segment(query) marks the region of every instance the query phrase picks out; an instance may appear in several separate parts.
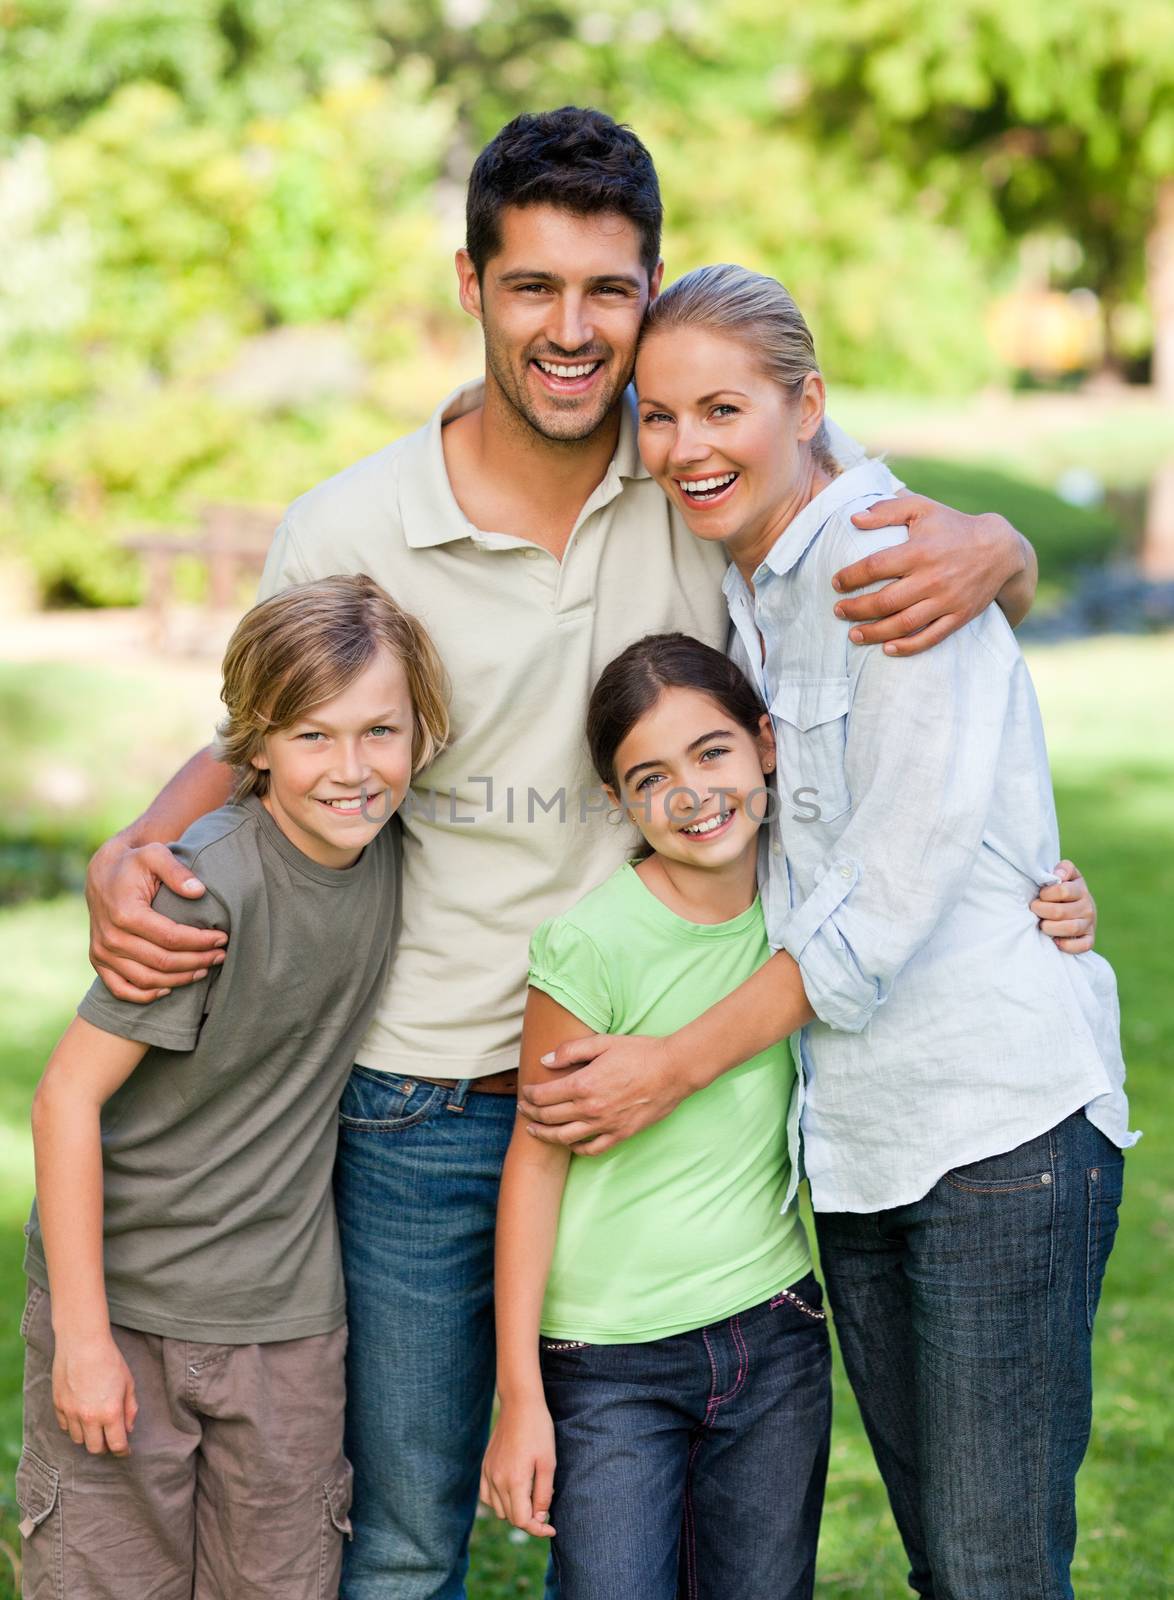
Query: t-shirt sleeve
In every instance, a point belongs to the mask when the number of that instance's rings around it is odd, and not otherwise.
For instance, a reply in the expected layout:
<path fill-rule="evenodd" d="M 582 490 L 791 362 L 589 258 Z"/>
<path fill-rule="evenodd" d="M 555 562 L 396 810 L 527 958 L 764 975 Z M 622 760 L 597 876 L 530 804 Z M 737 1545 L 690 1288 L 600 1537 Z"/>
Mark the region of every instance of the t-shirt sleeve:
<path fill-rule="evenodd" d="M 542 924 L 531 939 L 528 980 L 529 984 L 545 993 L 597 1032 L 611 1032 L 615 1013 L 613 982 L 604 958 L 589 935 L 564 918 L 554 918 Z"/>
<path fill-rule="evenodd" d="M 223 967 L 212 967 L 204 980 L 174 988 L 168 996 L 143 1004 L 121 1000 L 112 995 L 100 978 L 96 978 L 77 1008 L 78 1015 L 99 1029 L 125 1039 L 173 1051 L 189 1051 L 195 1048 L 203 1022 L 217 994 Z M 194 928 L 230 930 L 227 909 L 209 888 L 199 900 L 187 900 L 161 885 L 152 903 L 153 909 L 175 921 Z M 186 860 L 181 846 L 172 846 L 173 853 Z"/>

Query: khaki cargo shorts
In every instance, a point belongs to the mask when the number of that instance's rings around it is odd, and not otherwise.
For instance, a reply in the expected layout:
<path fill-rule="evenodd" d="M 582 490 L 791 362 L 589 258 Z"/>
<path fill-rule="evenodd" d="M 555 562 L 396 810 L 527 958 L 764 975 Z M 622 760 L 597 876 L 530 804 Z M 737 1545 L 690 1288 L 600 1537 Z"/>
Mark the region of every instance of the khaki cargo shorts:
<path fill-rule="evenodd" d="M 21 1326 L 26 1341 L 24 1446 L 17 1472 L 25 1600 L 336 1600 L 344 1538 L 350 1534 L 351 1470 L 342 1452 L 346 1331 L 274 1343 L 233 1346 L 191 1342 L 115 1327 L 112 1332 L 134 1378 L 139 1409 L 128 1458 L 89 1454 L 58 1427 L 52 1403 L 53 1339 L 48 1292 L 32 1284 Z"/>

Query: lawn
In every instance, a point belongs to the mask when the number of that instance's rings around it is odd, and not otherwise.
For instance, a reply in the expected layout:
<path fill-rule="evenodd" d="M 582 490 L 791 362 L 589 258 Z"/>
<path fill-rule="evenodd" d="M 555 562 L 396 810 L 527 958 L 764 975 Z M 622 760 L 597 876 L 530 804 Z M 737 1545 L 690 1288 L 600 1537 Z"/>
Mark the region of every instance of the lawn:
<path fill-rule="evenodd" d="M 1031 659 L 1048 726 L 1065 849 L 1088 872 L 1101 906 L 1100 948 L 1118 968 L 1135 1124 L 1148 1134 L 1129 1160 L 1124 1220 L 1109 1272 L 1096 1343 L 1098 1381 L 1094 1443 L 1079 1487 L 1082 1531 L 1074 1583 L 1083 1600 L 1156 1600 L 1167 1593 L 1171 1521 L 1167 1494 L 1174 1457 L 1166 1422 L 1172 1377 L 1167 1287 L 1171 1279 L 1174 1202 L 1163 1164 L 1165 1077 L 1174 1056 L 1174 989 L 1169 976 L 1170 906 L 1174 893 L 1174 743 L 1167 734 L 1174 684 L 1174 638 L 1105 638 L 1033 652 Z M 87 980 L 83 911 L 76 898 L 21 905 L 0 913 L 0 1420 L 0 1537 L 15 1556 L 17 1542 L 11 1481 L 19 1448 L 20 1229 L 31 1187 L 26 1105 L 42 1061 Z M 838 1378 L 836 1431 L 817 1591 L 822 1600 L 896 1600 L 906 1595 L 898 1546 L 850 1396 Z M 477 1600 L 541 1594 L 542 1553 L 483 1521 L 478 1525 L 470 1593 Z M 131 772 L 121 755 L 127 717 L 111 703 L 123 680 L 98 671 L 89 674 L 84 709 L 87 764 L 98 750 L 119 752 L 105 762 L 130 805 L 148 774 Z M 16 1593 L 0 1551 L 0 1600 Z M 36 738 L 47 751 L 54 738 L 41 721 Z M 0 784 L 11 799 L 18 765 Z M 39 694 L 52 700 L 52 682 L 42 678 Z M 17 694 L 9 677 L 6 704 Z"/>

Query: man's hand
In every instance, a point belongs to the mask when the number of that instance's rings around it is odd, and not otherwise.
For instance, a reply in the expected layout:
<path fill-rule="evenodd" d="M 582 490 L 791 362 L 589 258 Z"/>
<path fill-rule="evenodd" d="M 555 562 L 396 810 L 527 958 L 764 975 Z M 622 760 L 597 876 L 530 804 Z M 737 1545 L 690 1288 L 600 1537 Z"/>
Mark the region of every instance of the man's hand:
<path fill-rule="evenodd" d="M 217 930 L 203 930 L 184 926 L 154 911 L 151 903 L 161 883 L 185 898 L 198 898 L 205 892 L 203 884 L 162 844 L 150 844 L 134 849 L 117 836 L 102 846 L 89 863 L 85 891 L 91 919 L 90 962 L 115 998 L 142 1004 L 166 995 L 172 988 L 205 978 L 210 967 L 222 963 L 226 934 Z"/>
<path fill-rule="evenodd" d="M 562 1045 L 541 1060 L 548 1070 L 566 1070 L 566 1075 L 558 1081 L 524 1085 L 520 1092 L 519 1113 L 529 1121 L 528 1132 L 545 1142 L 573 1146 L 577 1155 L 596 1155 L 670 1114 L 693 1088 L 674 1061 L 668 1039 L 631 1035 L 595 1035 Z"/>
<path fill-rule="evenodd" d="M 851 520 L 863 530 L 903 524 L 909 527 L 909 542 L 880 550 L 839 571 L 832 579 L 835 588 L 843 593 L 883 581 L 883 587 L 868 594 L 835 604 L 836 616 L 864 625 L 850 629 L 849 638 L 856 644 L 883 643 L 889 655 L 913 655 L 935 645 L 978 615 L 1029 567 L 1030 546 L 1004 518 L 991 512 L 972 517 L 923 496 L 910 495 L 880 502 Z M 1014 626 L 1030 606 L 1030 595 L 1005 596 L 1009 618 Z"/>
<path fill-rule="evenodd" d="M 1044 887 L 1030 906 L 1032 913 L 1039 919 L 1041 932 L 1053 938 L 1059 949 L 1067 953 L 1076 954 L 1093 949 L 1097 918 L 1096 904 L 1079 869 L 1070 861 L 1064 859 L 1052 870 L 1062 879 L 1060 883 Z"/>
<path fill-rule="evenodd" d="M 481 1474 L 480 1499 L 502 1519 L 536 1537 L 552 1537 L 555 1531 L 548 1521 L 556 1463 L 554 1427 L 549 1412 L 540 1397 L 534 1402 L 503 1402 L 501 1413 L 486 1453 Z"/>
<path fill-rule="evenodd" d="M 58 1425 L 91 1454 L 111 1453 L 117 1456 L 130 1455 L 129 1435 L 133 1429 L 138 1408 L 133 1377 L 110 1333 L 85 1339 L 57 1338 L 52 1369 L 52 1397 Z"/>

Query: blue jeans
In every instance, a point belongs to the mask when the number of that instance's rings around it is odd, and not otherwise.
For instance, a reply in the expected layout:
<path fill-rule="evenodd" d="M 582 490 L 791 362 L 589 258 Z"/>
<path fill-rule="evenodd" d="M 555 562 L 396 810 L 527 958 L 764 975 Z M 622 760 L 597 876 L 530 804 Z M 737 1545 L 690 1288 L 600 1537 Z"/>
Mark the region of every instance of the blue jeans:
<path fill-rule="evenodd" d="M 911 1564 L 910 1586 L 927 1600 L 1071 1600 L 1069 1572 L 1075 1541 L 1075 1479 L 1087 1446 L 1091 1422 L 1091 1335 L 1105 1267 L 1112 1246 L 1122 1190 L 1123 1157 L 1115 1146 L 1079 1113 L 1008 1153 L 948 1172 L 921 1201 L 873 1214 L 825 1213 L 816 1217 L 822 1264 L 841 1351 Z"/>
<path fill-rule="evenodd" d="M 552 1552 L 562 1600 L 802 1600 L 811 1596 L 827 1459 L 831 1409 L 829 1343 L 819 1284 L 810 1275 L 771 1300 L 717 1324 L 643 1344 L 599 1345 L 543 1339 L 540 1356 L 547 1401 L 555 1423 L 557 1464 L 550 1521 L 556 1530 Z"/>
<path fill-rule="evenodd" d="M 481 1459 L 487 1439 L 494 1386 L 493 1238 L 500 1173 L 516 1116 L 514 1096 L 451 1090 L 356 1066 L 342 1097 L 335 1190 L 347 1293 L 348 1323 L 346 1451 L 354 1467 L 353 1540 L 344 1553 L 342 1600 L 462 1600 Z"/>

